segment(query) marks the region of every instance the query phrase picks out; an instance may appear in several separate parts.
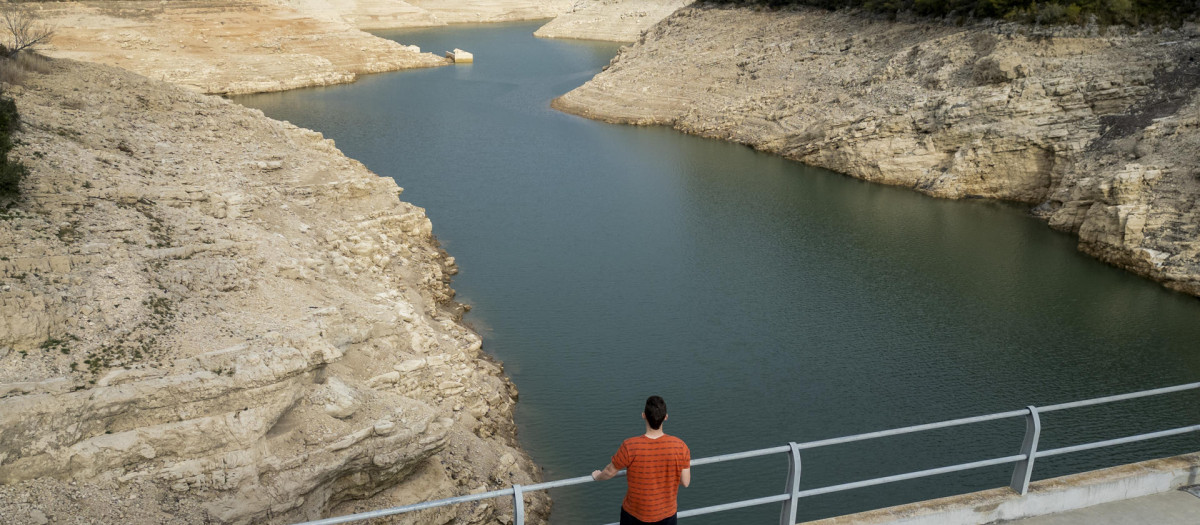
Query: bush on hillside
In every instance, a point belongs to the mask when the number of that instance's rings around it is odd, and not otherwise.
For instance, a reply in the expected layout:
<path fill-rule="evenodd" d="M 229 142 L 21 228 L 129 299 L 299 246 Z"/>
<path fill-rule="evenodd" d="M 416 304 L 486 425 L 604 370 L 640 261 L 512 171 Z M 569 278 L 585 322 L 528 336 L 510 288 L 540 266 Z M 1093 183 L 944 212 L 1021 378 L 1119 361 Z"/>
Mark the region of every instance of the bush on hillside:
<path fill-rule="evenodd" d="M 19 193 L 19 185 L 27 170 L 25 166 L 18 162 L 10 162 L 7 155 L 14 146 L 12 136 L 19 126 L 19 118 L 15 102 L 10 98 L 4 96 L 0 92 L 0 198 L 16 198 Z"/>

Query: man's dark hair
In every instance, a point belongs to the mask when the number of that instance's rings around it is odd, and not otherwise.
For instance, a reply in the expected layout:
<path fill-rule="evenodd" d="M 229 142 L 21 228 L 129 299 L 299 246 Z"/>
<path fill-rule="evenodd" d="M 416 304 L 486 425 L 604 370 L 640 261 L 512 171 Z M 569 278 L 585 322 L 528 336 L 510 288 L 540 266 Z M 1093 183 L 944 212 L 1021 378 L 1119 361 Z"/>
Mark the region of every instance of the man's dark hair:
<path fill-rule="evenodd" d="M 662 423 L 667 415 L 667 410 L 665 402 L 660 396 L 655 395 L 649 397 L 646 401 L 644 412 L 645 417 L 651 429 L 657 430 L 661 428 Z"/>

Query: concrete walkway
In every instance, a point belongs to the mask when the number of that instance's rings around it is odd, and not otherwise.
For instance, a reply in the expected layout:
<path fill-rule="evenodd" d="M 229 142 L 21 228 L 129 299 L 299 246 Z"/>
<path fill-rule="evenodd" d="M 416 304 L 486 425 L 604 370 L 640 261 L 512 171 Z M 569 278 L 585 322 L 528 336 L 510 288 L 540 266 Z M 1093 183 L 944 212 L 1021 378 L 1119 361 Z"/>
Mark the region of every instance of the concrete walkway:
<path fill-rule="evenodd" d="M 1017 520 L 1002 522 L 1007 525 L 1139 525 L 1145 524 L 1164 525 L 1200 525 L 1200 498 L 1184 490 L 1174 490 L 1168 492 L 1092 506 L 1077 510 Z"/>

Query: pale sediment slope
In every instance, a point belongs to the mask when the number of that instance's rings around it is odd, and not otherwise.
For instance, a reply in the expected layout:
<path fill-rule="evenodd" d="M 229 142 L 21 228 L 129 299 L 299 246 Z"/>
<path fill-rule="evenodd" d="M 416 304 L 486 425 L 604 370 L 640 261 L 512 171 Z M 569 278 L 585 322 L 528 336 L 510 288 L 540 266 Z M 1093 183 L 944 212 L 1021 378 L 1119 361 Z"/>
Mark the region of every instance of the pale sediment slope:
<path fill-rule="evenodd" d="M 625 42 L 635 42 L 642 33 L 683 6 L 690 4 L 692 0 L 580 0 L 573 5 L 570 10 L 558 16 L 536 31 L 535 36 L 549 38 L 567 38 Z"/>
<path fill-rule="evenodd" d="M 55 57 L 75 59 L 117 66 L 156 79 L 171 82 L 200 92 L 232 94 L 273 91 L 350 82 L 360 74 L 448 64 L 445 58 L 368 34 L 342 21 L 310 15 L 286 6 L 259 2 L 232 1 L 120 2 L 67 2 L 38 4 L 37 14 L 57 30 L 46 53 Z"/>
<path fill-rule="evenodd" d="M 733 141 L 871 181 L 909 187 L 938 197 L 1003 199 L 1028 203 L 1055 228 L 1078 234 L 1081 250 L 1196 296 L 1200 294 L 1200 103 L 1196 96 L 1200 78 L 1200 42 L 1194 29 L 1132 35 L 1072 29 L 1040 30 L 1008 24 L 961 27 L 925 22 L 892 22 L 845 13 L 814 10 L 761 11 L 700 6 L 684 8 L 651 29 L 641 42 L 623 50 L 602 74 L 553 102 L 558 109 L 611 122 L 669 125 L 686 132 Z"/>
<path fill-rule="evenodd" d="M 571 0 L 408 0 L 411 4 L 428 12 L 439 22 L 448 24 L 469 23 L 484 23 L 541 19 L 552 18 L 568 10 L 572 4 Z"/>
<path fill-rule="evenodd" d="M 286 0 L 287 4 L 307 14 L 348 22 L 361 29 L 380 29 L 434 26 L 462 23 L 488 23 L 552 18 L 568 10 L 571 6 L 571 0 L 337 0 Z"/>
<path fill-rule="evenodd" d="M 498 365 L 481 353 L 481 338 L 463 323 L 448 282 L 456 266 L 439 248 L 423 210 L 398 199 L 399 187 L 343 155 L 318 133 L 266 118 L 260 112 L 108 67 L 56 60 L 49 74 L 31 74 L 23 87 L 10 87 L 24 122 L 14 155 L 30 167 L 19 202 L 0 211 L 0 514 L 13 523 L 285 522 L 454 495 L 536 480 L 536 468 L 516 444 L 511 416 L 516 392 Z M 495 501 L 432 510 L 403 519 L 405 523 L 505 523 L 512 504 Z M 535 515 L 546 513 L 548 501 L 536 493 L 530 503 Z"/>
<path fill-rule="evenodd" d="M 402 0 L 287 0 L 286 4 L 296 10 L 314 17 L 348 23 L 361 30 L 384 29 L 404 27 L 420 27 L 445 25 L 445 22 L 439 20 L 430 12 Z M 440 50 L 430 50 L 436 52 Z"/>

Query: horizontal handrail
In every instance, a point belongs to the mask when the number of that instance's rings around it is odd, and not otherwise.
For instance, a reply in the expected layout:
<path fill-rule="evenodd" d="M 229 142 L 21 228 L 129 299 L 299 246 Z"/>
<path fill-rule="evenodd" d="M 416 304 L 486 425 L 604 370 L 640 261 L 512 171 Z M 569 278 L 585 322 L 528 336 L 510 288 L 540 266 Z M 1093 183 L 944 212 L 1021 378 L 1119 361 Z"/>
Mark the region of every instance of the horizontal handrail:
<path fill-rule="evenodd" d="M 1200 431 L 1200 424 L 1190 426 L 1150 433 L 1107 440 L 1085 444 L 1077 445 L 1037 452 L 1035 457 L 1040 458 L 1116 445 L 1141 441 Z"/>
<path fill-rule="evenodd" d="M 784 453 L 792 454 L 798 466 L 798 451 L 873 439 L 1018 417 L 1022 417 L 1032 424 L 1027 427 L 1027 449 L 1020 454 L 887 476 L 823 487 L 680 511 L 677 517 L 682 518 L 768 504 L 793 501 L 800 498 L 973 469 L 1010 463 L 1029 464 L 1024 480 L 1027 486 L 1029 472 L 1035 459 L 1200 431 L 1200 424 L 1107 440 L 1040 451 L 1036 450 L 1037 435 L 1040 431 L 1037 414 L 1128 400 L 1200 388 L 1200 382 L 1078 401 L 923 424 L 788 445 L 764 448 L 696 459 L 691 462 L 692 467 Z M 357 521 L 505 496 L 512 497 L 518 493 L 513 487 L 509 488 L 378 510 L 306 522 L 300 525 L 329 525 Z M 525 493 L 577 485 L 596 481 L 590 476 L 576 477 L 522 486 L 520 492 Z M 616 474 L 623 477 L 627 471 L 621 470 Z"/>
<path fill-rule="evenodd" d="M 1150 396 L 1176 392 L 1200 388 L 1200 382 L 1192 383 L 1137 392 L 1071 402 L 1057 404 L 1044 407 L 1039 407 L 1039 411 L 1043 413 L 1055 411 L 1127 400 Z"/>
<path fill-rule="evenodd" d="M 545 490 L 591 482 L 595 481 L 590 475 L 572 478 L 523 486 L 523 491 Z M 622 470 L 617 475 L 624 476 L 626 471 Z"/>
<path fill-rule="evenodd" d="M 689 510 L 679 512 L 677 516 L 681 518 L 686 517 L 706 514 L 772 503 L 777 503 L 788 499 L 789 494 L 781 494 L 783 495 L 768 496 L 754 499 L 735 502 Z"/>
<path fill-rule="evenodd" d="M 743 452 L 715 456 L 693 460 L 690 465 L 696 466 L 749 458 L 781 453 L 785 453 L 789 451 L 789 446 L 785 446 L 773 447 Z"/>
<path fill-rule="evenodd" d="M 950 420 L 934 423 L 925 424 L 835 438 L 827 439 L 799 444 L 800 449 L 811 449 L 820 447 L 891 436 L 963 425 L 991 421 L 1008 418 L 1026 416 L 1027 410 L 1017 410 L 986 415 Z"/>
<path fill-rule="evenodd" d="M 1009 463 L 1014 463 L 1028 458 L 1023 454 L 1016 455 L 949 466 L 890 476 L 802 491 L 798 493 L 799 498 L 866 487 L 894 482 L 979 468 Z"/>

